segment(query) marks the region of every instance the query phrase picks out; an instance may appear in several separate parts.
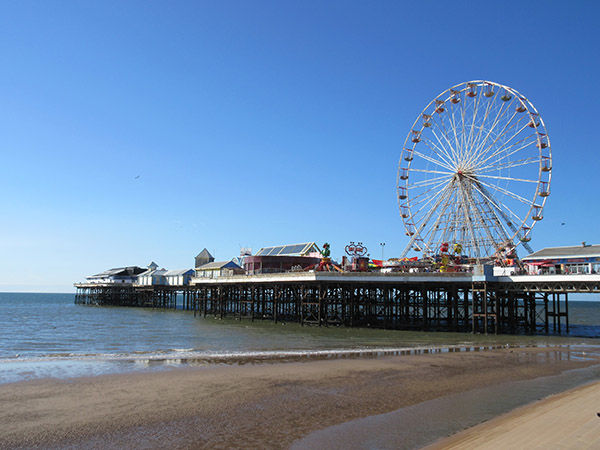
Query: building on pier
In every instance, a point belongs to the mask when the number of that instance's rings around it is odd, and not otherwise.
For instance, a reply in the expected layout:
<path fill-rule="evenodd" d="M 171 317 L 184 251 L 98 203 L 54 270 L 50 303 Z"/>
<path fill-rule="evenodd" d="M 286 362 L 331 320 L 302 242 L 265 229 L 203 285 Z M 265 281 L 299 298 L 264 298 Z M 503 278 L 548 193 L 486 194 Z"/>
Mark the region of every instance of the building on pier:
<path fill-rule="evenodd" d="M 244 256 L 244 266 L 245 272 L 249 275 L 284 272 L 289 271 L 295 268 L 301 270 L 319 263 L 321 257 L 319 248 L 315 242 L 306 242 L 308 243 L 292 244 L 261 248 L 254 256 Z"/>
<path fill-rule="evenodd" d="M 206 248 L 204 248 L 195 258 L 195 266 L 196 268 L 200 267 L 205 264 L 214 262 L 214 258 Z"/>
<path fill-rule="evenodd" d="M 216 278 L 220 277 L 244 274 L 244 269 L 242 268 L 232 260 L 229 261 L 211 262 L 195 268 L 195 278 L 203 279 L 204 278 Z M 194 277 L 190 282 L 194 283 Z"/>
<path fill-rule="evenodd" d="M 576 246 L 548 247 L 533 253 L 523 258 L 522 261 L 526 266 L 529 274 L 600 274 L 600 245 L 590 245 L 583 242 L 582 245 Z"/>
<path fill-rule="evenodd" d="M 137 276 L 147 270 L 147 269 L 136 266 L 131 266 L 127 267 L 113 268 L 97 274 L 86 277 L 88 283 L 95 284 L 132 284 L 137 280 Z"/>
<path fill-rule="evenodd" d="M 282 245 L 270 247 L 263 247 L 257 252 L 255 256 L 315 256 L 320 257 L 320 250 L 315 242 L 306 242 L 308 243 L 292 244 Z"/>
<path fill-rule="evenodd" d="M 166 284 L 165 279 L 166 269 L 158 269 L 156 263 L 151 263 L 146 271 L 138 275 L 135 284 L 141 286 L 151 286 L 162 285 Z"/>
<path fill-rule="evenodd" d="M 181 269 L 179 270 L 169 270 L 164 273 L 165 284 L 169 286 L 185 286 L 189 285 L 191 280 L 195 274 L 195 269 Z"/>

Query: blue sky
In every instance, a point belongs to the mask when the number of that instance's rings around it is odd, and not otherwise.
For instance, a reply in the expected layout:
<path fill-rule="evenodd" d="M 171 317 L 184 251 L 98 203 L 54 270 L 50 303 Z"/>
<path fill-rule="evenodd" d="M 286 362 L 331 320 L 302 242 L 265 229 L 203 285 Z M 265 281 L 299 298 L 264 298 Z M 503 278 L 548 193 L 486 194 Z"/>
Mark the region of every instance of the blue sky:
<path fill-rule="evenodd" d="M 331 242 L 333 256 L 338 257 L 349 240 L 365 242 L 374 257 L 380 255 L 379 242 L 386 242 L 386 258 L 399 254 L 407 243 L 396 202 L 396 168 L 403 142 L 416 116 L 433 97 L 452 85 L 472 79 L 488 79 L 514 87 L 530 99 L 544 118 L 552 143 L 554 161 L 553 180 L 544 220 L 534 228 L 532 248 L 600 241 L 597 184 L 600 168 L 598 141 L 599 70 L 597 25 L 600 9 L 597 2 L 367 2 L 235 2 L 121 2 L 1 2 L 0 6 L 0 134 L 2 211 L 0 225 L 0 290 L 67 291 L 87 274 L 122 265 L 145 265 L 152 260 L 168 268 L 192 267 L 194 256 L 205 246 L 220 260 L 237 256 L 240 248 L 310 241 Z"/>

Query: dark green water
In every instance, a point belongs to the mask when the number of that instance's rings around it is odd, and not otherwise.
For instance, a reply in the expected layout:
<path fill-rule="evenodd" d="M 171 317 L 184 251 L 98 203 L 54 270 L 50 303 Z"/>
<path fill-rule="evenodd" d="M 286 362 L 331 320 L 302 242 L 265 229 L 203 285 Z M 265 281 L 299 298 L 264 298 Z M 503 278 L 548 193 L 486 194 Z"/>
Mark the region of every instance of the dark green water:
<path fill-rule="evenodd" d="M 410 349 L 461 348 L 502 345 L 571 345 L 600 343 L 600 302 L 569 302 L 573 332 L 568 336 L 488 336 L 456 333 L 420 332 L 328 327 L 301 327 L 295 323 L 280 324 L 264 321 L 256 322 L 194 318 L 193 313 L 182 311 L 164 311 L 138 308 L 92 307 L 75 305 L 73 294 L 0 293 L 0 383 L 43 377 L 67 377 L 137 370 L 158 370 L 173 366 L 224 363 L 249 363 L 261 360 L 344 357 L 410 351 Z"/>

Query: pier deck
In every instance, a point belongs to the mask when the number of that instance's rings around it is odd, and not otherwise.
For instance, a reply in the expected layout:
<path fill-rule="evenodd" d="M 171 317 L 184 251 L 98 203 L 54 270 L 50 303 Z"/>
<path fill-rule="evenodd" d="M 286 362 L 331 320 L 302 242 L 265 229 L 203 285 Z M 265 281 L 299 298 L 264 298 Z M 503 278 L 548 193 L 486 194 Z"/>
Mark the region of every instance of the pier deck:
<path fill-rule="evenodd" d="M 253 320 L 293 321 L 305 325 L 334 326 L 338 325 L 406 329 L 508 333 L 569 332 L 568 293 L 600 293 L 600 275 L 549 275 L 496 277 L 466 273 L 369 273 L 293 272 L 247 276 L 243 275 L 214 278 L 194 278 L 190 286 L 141 286 L 129 284 L 109 284 L 77 283 L 76 303 L 84 304 L 170 308 L 177 308 L 178 296 L 182 299 L 181 307 L 203 316 L 230 317 Z"/>

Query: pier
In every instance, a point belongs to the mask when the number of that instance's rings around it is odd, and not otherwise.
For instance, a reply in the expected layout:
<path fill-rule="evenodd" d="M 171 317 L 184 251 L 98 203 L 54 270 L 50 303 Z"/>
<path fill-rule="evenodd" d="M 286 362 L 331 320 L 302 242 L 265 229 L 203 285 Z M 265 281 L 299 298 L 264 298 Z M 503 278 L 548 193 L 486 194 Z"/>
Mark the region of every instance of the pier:
<path fill-rule="evenodd" d="M 405 330 L 431 330 L 482 333 L 569 333 L 568 297 L 569 293 L 600 293 L 600 275 L 543 275 L 493 276 L 468 273 L 381 273 L 289 272 L 258 275 L 241 275 L 203 279 L 195 278 L 193 284 L 178 286 L 77 283 L 76 303 L 89 305 L 146 307 L 170 309 L 178 308 L 193 311 L 195 315 L 244 320 L 270 320 L 276 322 L 296 322 L 302 325 L 328 326 L 369 327 Z"/>

